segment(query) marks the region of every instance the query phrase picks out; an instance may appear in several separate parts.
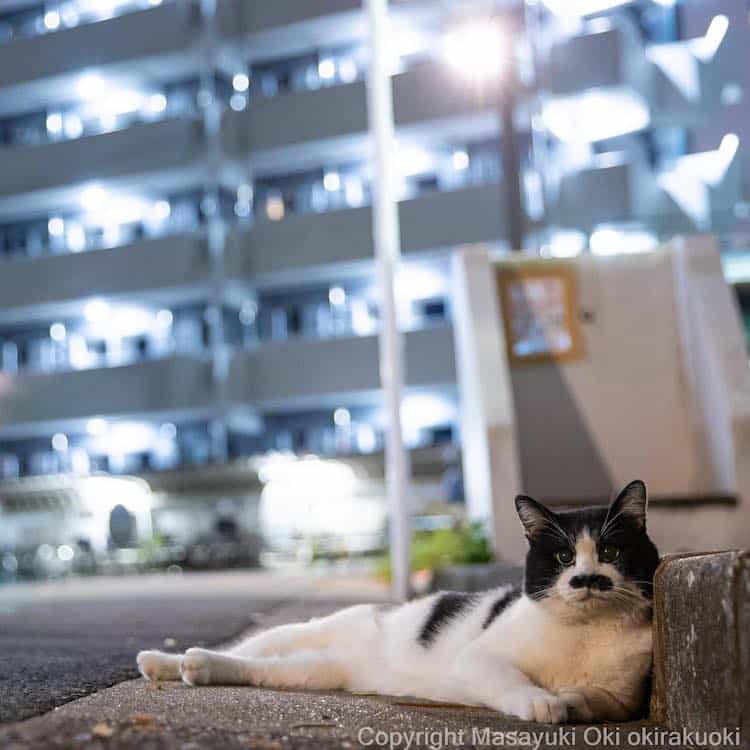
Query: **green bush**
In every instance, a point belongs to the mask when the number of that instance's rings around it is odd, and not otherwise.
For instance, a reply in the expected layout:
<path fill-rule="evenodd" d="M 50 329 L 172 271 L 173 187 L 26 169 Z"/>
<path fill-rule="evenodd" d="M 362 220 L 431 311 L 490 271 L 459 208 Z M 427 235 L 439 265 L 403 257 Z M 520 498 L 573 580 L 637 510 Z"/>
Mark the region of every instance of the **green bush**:
<path fill-rule="evenodd" d="M 479 522 L 467 523 L 450 528 L 417 533 L 413 536 L 411 548 L 411 570 L 433 570 L 450 565 L 490 563 L 493 559 L 490 544 L 483 525 Z M 389 555 L 380 560 L 377 570 L 378 576 L 390 581 L 391 573 L 391 560 Z"/>

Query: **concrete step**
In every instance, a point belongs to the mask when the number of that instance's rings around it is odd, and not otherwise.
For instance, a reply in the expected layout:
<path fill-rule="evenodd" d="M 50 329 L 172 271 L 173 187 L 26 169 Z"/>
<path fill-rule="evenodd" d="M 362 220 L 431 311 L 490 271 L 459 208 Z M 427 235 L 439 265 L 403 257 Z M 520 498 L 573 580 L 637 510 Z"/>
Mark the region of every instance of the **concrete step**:
<path fill-rule="evenodd" d="M 655 578 L 655 618 L 654 687 L 651 706 L 651 721 L 676 730 L 710 735 L 690 737 L 695 745 L 750 748 L 750 550 L 727 552 L 669 556 L 661 563 Z M 719 737 L 725 730 L 731 730 L 734 735 Z"/>

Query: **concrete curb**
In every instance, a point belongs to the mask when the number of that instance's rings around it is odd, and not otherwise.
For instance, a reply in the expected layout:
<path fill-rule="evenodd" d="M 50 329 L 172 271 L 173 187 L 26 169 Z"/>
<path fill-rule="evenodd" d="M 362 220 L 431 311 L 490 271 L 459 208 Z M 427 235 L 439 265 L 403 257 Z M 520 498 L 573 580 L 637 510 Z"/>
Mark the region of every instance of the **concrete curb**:
<path fill-rule="evenodd" d="M 726 552 L 668 556 L 662 562 L 655 576 L 654 623 L 654 687 L 651 705 L 651 720 L 670 728 L 700 733 L 736 730 L 740 748 L 750 748 L 750 551 Z"/>

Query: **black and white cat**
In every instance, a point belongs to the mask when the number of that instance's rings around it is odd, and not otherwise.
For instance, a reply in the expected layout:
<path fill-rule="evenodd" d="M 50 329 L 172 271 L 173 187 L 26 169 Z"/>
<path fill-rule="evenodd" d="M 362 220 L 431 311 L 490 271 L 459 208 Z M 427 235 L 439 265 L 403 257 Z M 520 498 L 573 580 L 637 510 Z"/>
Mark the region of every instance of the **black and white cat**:
<path fill-rule="evenodd" d="M 626 720 L 640 708 L 652 658 L 651 603 L 653 576 L 658 563 L 658 552 L 646 533 L 646 486 L 637 480 L 625 488 L 609 507 L 554 513 L 529 497 L 519 496 L 515 503 L 529 543 L 523 592 L 506 587 L 480 594 L 439 593 L 393 608 L 380 605 L 358 605 L 306 623 L 281 626 L 248 638 L 224 653 L 194 648 L 179 656 L 144 650 L 136 657 L 142 675 L 153 680 L 182 680 L 190 685 L 250 685 L 277 688 L 343 689 L 483 706 L 527 720 L 556 723 L 568 720 Z"/>

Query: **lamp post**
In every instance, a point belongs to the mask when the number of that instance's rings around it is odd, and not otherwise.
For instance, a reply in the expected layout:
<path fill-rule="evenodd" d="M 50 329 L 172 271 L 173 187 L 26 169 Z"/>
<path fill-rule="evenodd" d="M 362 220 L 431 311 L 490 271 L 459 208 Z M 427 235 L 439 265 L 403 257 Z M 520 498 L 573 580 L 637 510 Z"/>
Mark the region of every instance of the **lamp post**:
<path fill-rule="evenodd" d="M 515 57 L 511 56 L 500 78 L 500 161 L 502 165 L 504 205 L 502 207 L 506 215 L 505 219 L 508 227 L 508 241 L 512 250 L 522 252 L 524 241 L 524 216 L 523 199 L 521 191 L 521 152 L 519 139 L 514 120 L 518 98 L 519 79 Z M 511 12 L 506 17 L 514 23 L 508 25 L 508 37 L 512 38 L 516 24 L 515 17 Z"/>
<path fill-rule="evenodd" d="M 390 508 L 390 549 L 392 565 L 392 596 L 395 601 L 404 602 L 409 596 L 410 542 L 408 503 L 409 477 L 409 458 L 404 446 L 401 419 L 401 401 L 404 381 L 403 338 L 398 327 L 394 284 L 400 258 L 400 233 L 398 209 L 396 198 L 397 166 L 392 89 L 387 50 L 388 34 L 388 0 L 366 0 L 371 39 L 368 90 L 369 121 L 375 149 L 375 188 L 373 198 L 373 228 L 376 262 L 381 298 L 380 353 L 380 377 L 385 396 L 388 419 L 385 455 L 386 484 Z"/>
<path fill-rule="evenodd" d="M 524 209 L 522 195 L 522 174 L 520 149 L 518 135 L 515 128 L 514 118 L 518 100 L 519 82 L 517 65 L 515 57 L 510 50 L 505 65 L 499 78 L 500 136 L 500 153 L 502 169 L 502 179 L 504 199 L 502 208 L 506 215 L 507 233 L 508 240 L 513 251 L 522 251 L 524 243 Z M 503 15 L 503 26 L 506 39 L 511 40 L 515 38 L 518 27 L 518 16 L 511 10 Z"/>

